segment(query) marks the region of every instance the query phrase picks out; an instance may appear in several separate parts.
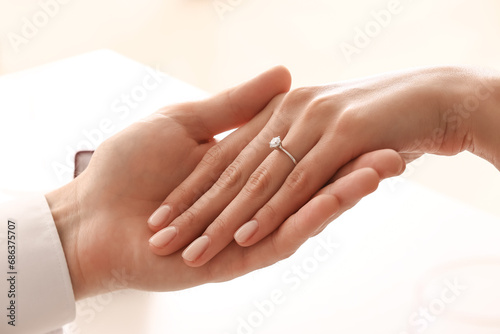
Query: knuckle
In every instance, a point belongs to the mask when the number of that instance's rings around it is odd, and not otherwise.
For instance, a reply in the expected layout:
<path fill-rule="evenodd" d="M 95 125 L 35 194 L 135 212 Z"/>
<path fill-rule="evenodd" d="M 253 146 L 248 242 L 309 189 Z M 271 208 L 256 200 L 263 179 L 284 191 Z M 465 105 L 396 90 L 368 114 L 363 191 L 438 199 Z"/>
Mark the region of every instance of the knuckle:
<path fill-rule="evenodd" d="M 325 118 L 327 120 L 337 121 L 340 116 L 344 113 L 347 107 L 345 103 L 345 96 L 338 92 L 331 92 L 331 93 L 318 96 L 311 100 L 308 104 L 304 109 L 303 118 L 307 120 L 310 119 L 318 120 L 324 122 Z"/>
<path fill-rule="evenodd" d="M 293 110 L 300 110 L 302 106 L 305 106 L 310 100 L 314 98 L 314 94 L 315 92 L 313 87 L 301 87 L 293 90 L 286 94 L 280 104 L 276 111 L 276 117 L 281 118 L 284 120 L 288 120 L 294 114 Z"/>
<path fill-rule="evenodd" d="M 273 205 L 266 203 L 261 209 L 259 212 L 260 219 L 266 221 L 270 223 L 274 221 L 277 217 L 277 212 Z"/>
<path fill-rule="evenodd" d="M 286 104 L 290 104 L 294 105 L 294 104 L 307 102 L 313 98 L 315 94 L 315 90 L 314 87 L 301 87 L 299 88 L 293 89 L 293 90 L 289 92 L 285 98 L 284 103 Z"/>
<path fill-rule="evenodd" d="M 232 189 L 239 186 L 241 182 L 242 178 L 242 172 L 239 163 L 235 162 L 227 167 L 221 175 L 216 183 L 216 186 L 224 190 Z"/>
<path fill-rule="evenodd" d="M 284 260 L 290 257 L 296 252 L 296 248 L 295 248 L 288 242 L 284 242 L 280 240 L 277 234 L 273 234 L 271 240 L 271 241 L 273 252 L 277 257 L 280 260 Z"/>
<path fill-rule="evenodd" d="M 217 217 L 210 226 L 206 233 L 213 237 L 218 238 L 224 237 L 232 232 L 229 228 L 228 223 L 226 219 L 222 217 Z"/>
<path fill-rule="evenodd" d="M 221 144 L 217 144 L 209 149 L 205 155 L 202 160 L 202 164 L 209 167 L 214 167 L 219 165 L 223 160 L 225 154 Z"/>
<path fill-rule="evenodd" d="M 188 227 L 188 228 L 195 225 L 195 220 L 196 216 L 192 210 L 188 209 L 189 210 L 184 211 L 181 217 L 182 220 L 181 221 L 178 225 L 182 225 Z"/>
<path fill-rule="evenodd" d="M 289 258 L 293 255 L 295 254 L 296 250 L 287 250 L 283 252 L 282 252 L 281 256 L 281 260 L 284 260 Z"/>
<path fill-rule="evenodd" d="M 188 205 L 188 201 L 190 200 L 191 192 L 187 187 L 181 184 L 181 185 L 176 188 L 172 193 L 163 203 L 164 205 L 168 204 L 173 205 L 175 205 L 181 213 L 185 211 L 189 208 Z"/>
<path fill-rule="evenodd" d="M 346 109 L 338 116 L 336 121 L 335 128 L 335 133 L 341 135 L 353 135 L 353 131 L 357 130 L 360 126 L 363 127 L 362 124 L 363 120 L 360 116 L 355 110 L 351 109 Z"/>
<path fill-rule="evenodd" d="M 181 184 L 170 194 L 172 195 L 168 196 L 166 201 L 164 201 L 164 204 L 167 204 L 167 201 L 170 201 L 175 198 L 178 201 L 183 201 L 189 196 L 189 192 L 187 187 L 183 184 Z"/>
<path fill-rule="evenodd" d="M 292 90 L 283 96 L 279 104 L 276 108 L 272 119 L 274 124 L 277 124 L 280 128 L 284 126 L 293 122 L 300 113 L 315 96 L 317 93 L 317 87 L 301 87 Z"/>
<path fill-rule="evenodd" d="M 302 168 L 297 167 L 291 172 L 285 182 L 285 186 L 291 191 L 296 192 L 301 192 L 305 190 L 310 182 L 310 178 L 308 173 L 307 172 L 307 171 Z"/>
<path fill-rule="evenodd" d="M 260 166 L 250 177 L 245 188 L 247 193 L 252 196 L 259 195 L 263 195 L 270 186 L 271 182 L 271 176 L 269 170 L 265 167 Z"/>
<path fill-rule="evenodd" d="M 328 96 L 321 96 L 315 98 L 309 102 L 306 108 L 305 107 L 304 118 L 318 117 L 319 114 L 321 116 L 325 114 L 331 115 L 335 109 L 335 104 L 333 101 L 332 97 Z"/>

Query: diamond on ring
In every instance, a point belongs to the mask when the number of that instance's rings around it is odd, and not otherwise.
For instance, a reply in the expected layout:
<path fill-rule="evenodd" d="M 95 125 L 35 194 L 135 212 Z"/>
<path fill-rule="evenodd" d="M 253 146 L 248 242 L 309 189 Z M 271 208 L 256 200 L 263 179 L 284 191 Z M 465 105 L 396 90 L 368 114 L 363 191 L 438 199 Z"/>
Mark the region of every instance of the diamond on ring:
<path fill-rule="evenodd" d="M 281 141 L 280 136 L 279 136 L 272 138 L 272 139 L 269 144 L 270 144 L 270 148 L 275 149 L 280 147 L 281 145 Z"/>

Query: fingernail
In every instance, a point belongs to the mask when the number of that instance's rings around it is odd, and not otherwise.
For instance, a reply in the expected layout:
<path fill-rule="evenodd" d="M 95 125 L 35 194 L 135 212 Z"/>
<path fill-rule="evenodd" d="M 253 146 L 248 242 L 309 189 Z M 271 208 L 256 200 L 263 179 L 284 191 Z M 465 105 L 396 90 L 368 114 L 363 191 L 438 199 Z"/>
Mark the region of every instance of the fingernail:
<path fill-rule="evenodd" d="M 173 226 L 170 226 L 158 232 L 149 239 L 149 243 L 153 245 L 158 248 L 162 248 L 166 246 L 174 239 L 177 234 L 177 228 Z"/>
<path fill-rule="evenodd" d="M 163 224 L 168 218 L 171 212 L 171 207 L 167 205 L 162 205 L 152 214 L 148 220 L 148 223 L 153 226 L 157 227 Z"/>
<path fill-rule="evenodd" d="M 208 248 L 210 243 L 210 238 L 207 236 L 203 236 L 197 239 L 186 248 L 182 254 L 182 257 L 187 260 L 187 261 L 192 262 L 199 258 Z"/>
<path fill-rule="evenodd" d="M 239 243 L 244 243 L 252 237 L 257 231 L 258 227 L 258 222 L 255 220 L 253 220 L 248 222 L 242 226 L 236 231 L 234 235 L 234 239 Z"/>

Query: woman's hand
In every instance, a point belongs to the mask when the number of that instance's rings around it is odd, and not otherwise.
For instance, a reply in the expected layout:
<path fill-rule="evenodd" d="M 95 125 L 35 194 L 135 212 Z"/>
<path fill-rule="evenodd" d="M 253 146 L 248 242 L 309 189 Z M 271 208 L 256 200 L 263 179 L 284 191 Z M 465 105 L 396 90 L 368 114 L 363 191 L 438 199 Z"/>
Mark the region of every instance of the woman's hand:
<path fill-rule="evenodd" d="M 276 98 L 251 122 L 210 149 L 192 174 L 175 190 L 166 199 L 149 221 L 150 228 L 157 233 L 150 241 L 150 250 L 159 255 L 172 254 L 189 245 L 183 253 L 184 260 L 189 266 L 197 267 L 206 263 L 235 240 L 242 246 L 252 246 L 280 230 L 280 224 L 294 214 L 337 174 L 340 168 L 366 153 L 383 149 L 392 149 L 411 159 L 426 152 L 447 155 L 469 150 L 488 159 L 498 167 L 500 140 L 498 136 L 499 93 L 498 76 L 476 70 L 448 67 L 412 70 L 323 86 L 301 88 Z M 283 147 L 299 161 L 296 166 L 284 152 L 270 150 L 269 142 L 275 136 L 281 136 Z"/>

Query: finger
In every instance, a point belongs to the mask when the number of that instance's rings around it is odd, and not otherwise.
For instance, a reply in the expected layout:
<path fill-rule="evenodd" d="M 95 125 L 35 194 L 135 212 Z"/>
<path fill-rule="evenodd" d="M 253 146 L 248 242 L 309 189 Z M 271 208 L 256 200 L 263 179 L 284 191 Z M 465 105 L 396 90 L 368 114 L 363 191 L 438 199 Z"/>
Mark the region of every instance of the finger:
<path fill-rule="evenodd" d="M 238 220 L 239 225 L 234 236 L 240 245 L 250 245 L 262 239 L 274 230 L 288 217 L 301 207 L 320 189 L 326 184 L 330 178 L 339 168 L 339 161 L 343 161 L 347 162 L 352 159 L 346 155 L 349 150 L 342 146 L 340 141 L 333 142 L 325 139 L 323 135 L 319 141 L 307 154 L 290 173 L 284 175 L 285 179 L 280 188 L 275 190 L 270 199 L 266 203 L 261 203 L 261 207 L 254 214 L 250 219 L 246 221 Z M 327 153 L 331 150 L 340 153 L 334 156 Z M 338 149 L 332 148 L 332 146 L 340 146 Z M 250 196 L 245 201 L 255 198 Z"/>
<path fill-rule="evenodd" d="M 381 179 L 401 174 L 404 169 L 404 162 L 397 152 L 389 149 L 388 149 L 366 153 L 342 167 L 328 183 L 332 183 L 337 180 L 353 172 L 362 168 L 370 168 L 376 171 Z M 243 246 L 250 246 L 258 242 L 278 227 L 279 224 L 259 224 L 257 229 L 255 229 L 256 221 L 250 221 L 239 228 L 234 237 L 237 243 Z M 242 238 L 241 235 L 246 236 L 250 235 L 250 237 Z M 315 196 L 322 194 L 319 191 Z"/>
<path fill-rule="evenodd" d="M 244 248 L 238 248 L 233 243 L 207 264 L 215 277 L 218 270 L 226 270 L 227 266 L 231 265 L 231 276 L 235 277 L 254 270 L 270 265 L 291 255 L 320 228 L 330 222 L 333 217 L 338 217 L 355 203 L 376 189 L 379 181 L 377 172 L 369 168 L 364 168 L 355 171 L 325 188 L 322 194 L 312 199 L 296 213 L 292 215 L 272 233 L 260 242 L 250 247 Z"/>
<path fill-rule="evenodd" d="M 262 151 L 243 150 L 232 162 L 226 161 L 229 165 L 225 171 L 218 169 L 220 177 L 213 177 L 206 187 L 194 194 L 195 198 L 189 198 L 187 194 L 198 188 L 208 174 L 203 172 L 196 171 L 178 188 L 166 199 L 168 210 L 173 212 L 173 216 L 167 219 L 168 226 L 157 233 L 150 239 L 150 248 L 156 255 L 169 255 L 184 247 L 195 238 L 201 235 L 206 228 L 233 199 L 244 185 L 249 173 L 240 170 L 237 166 L 244 166 L 250 169 L 255 169 L 262 161 L 267 153 Z M 243 163 L 247 158 L 250 163 Z M 199 170 L 204 169 L 203 164 Z M 192 202 L 191 206 L 185 205 Z"/>
<path fill-rule="evenodd" d="M 407 164 L 410 163 L 419 158 L 424 154 L 422 153 L 401 153 L 402 158 L 406 161 Z"/>
<path fill-rule="evenodd" d="M 345 176 L 355 170 L 366 167 L 370 167 L 377 171 L 381 179 L 383 179 L 401 174 L 404 170 L 406 165 L 401 155 L 397 152 L 391 149 L 385 149 L 381 150 L 370 152 L 364 154 L 345 165 L 330 179 L 329 184 Z"/>
<path fill-rule="evenodd" d="M 201 266 L 232 242 L 234 234 L 242 224 L 250 219 L 276 192 L 282 185 L 287 176 L 293 169 L 295 165 L 287 155 L 279 150 L 271 153 L 260 166 L 256 165 L 249 170 L 254 171 L 249 177 L 244 187 L 237 189 L 234 199 L 208 227 L 201 237 L 195 240 L 183 253 L 184 260 L 193 266 Z M 290 132 L 290 141 L 287 134 L 283 142 L 283 146 L 293 148 L 294 155 L 298 160 L 307 153 L 320 137 L 320 132 L 315 137 L 304 127 L 300 127 L 298 133 L 294 133 L 294 128 Z M 258 151 L 266 150 L 262 146 L 254 148 Z"/>
<path fill-rule="evenodd" d="M 194 172 L 175 190 L 168 197 L 160 210 L 168 210 L 170 218 L 162 218 L 164 222 L 161 227 L 149 226 L 153 231 L 157 231 L 168 224 L 167 228 L 163 229 L 150 239 L 151 249 L 156 255 L 167 255 L 175 252 L 184 247 L 203 232 L 240 192 L 252 173 L 272 151 L 269 147 L 269 138 L 276 133 L 283 133 L 282 129 L 286 127 L 284 123 L 272 124 L 266 124 L 270 115 L 281 101 L 278 97 L 270 103 L 267 108 L 248 123 L 210 150 Z M 237 136 L 239 132 L 247 131 L 247 128 L 262 129 L 257 136 L 253 130 L 244 140 Z M 201 195 L 193 194 L 193 189 L 199 189 L 200 184 L 207 184 Z M 291 161 L 287 160 L 282 164 L 288 168 L 293 168 Z M 214 174 L 214 170 L 218 172 L 211 179 L 204 181 L 210 173 Z M 256 137 L 242 150 L 241 146 L 246 144 L 252 136 Z M 228 244 L 232 239 L 233 229 L 227 236 Z M 215 158 L 210 152 L 215 149 L 219 152 Z M 227 151 L 234 152 L 230 155 L 226 155 Z"/>
<path fill-rule="evenodd" d="M 247 122 L 263 109 L 277 95 L 288 91 L 291 83 L 291 77 L 289 71 L 283 66 L 277 66 L 240 85 L 218 94 L 208 99 L 194 103 L 192 115 L 195 116 L 195 133 L 200 133 L 201 138 L 196 138 L 199 140 L 210 138 L 219 133 L 236 128 Z"/>
<path fill-rule="evenodd" d="M 341 205 L 343 209 L 333 215 L 330 220 L 334 220 L 344 212 L 356 205 L 361 198 L 372 192 L 371 191 L 360 197 L 358 195 L 364 192 L 359 188 L 364 186 L 357 183 L 353 186 L 359 189 L 346 189 L 350 186 L 346 181 L 350 175 L 358 170 L 369 168 L 376 172 L 379 177 L 379 181 L 402 174 L 406 165 L 398 153 L 392 150 L 380 150 L 364 154 L 364 155 L 357 159 L 359 169 L 358 169 L 328 185 L 316 193 L 315 196 L 321 196 L 327 194 L 333 194 L 345 191 Z M 314 235 L 318 234 L 327 226 L 329 222 L 326 222 L 316 231 Z M 364 161 L 365 167 L 360 163 Z"/>
<path fill-rule="evenodd" d="M 159 208 L 148 220 L 148 224 L 151 230 L 155 232 L 170 224 L 174 219 L 184 212 L 204 194 L 217 180 L 226 168 L 238 155 L 245 147 L 259 132 L 266 123 L 269 117 L 269 112 L 264 111 L 249 122 L 209 149 L 195 169 L 181 184 L 168 195 Z"/>
<path fill-rule="evenodd" d="M 340 216 L 341 214 L 350 209 L 360 201 L 364 197 L 376 190 L 380 181 L 379 175 L 377 171 L 371 168 L 361 168 L 341 178 L 324 188 L 298 212 L 304 211 L 303 217 L 298 216 L 296 222 L 298 231 L 307 228 L 308 236 L 312 236 L 316 234 L 332 221 Z M 316 198 L 320 198 L 325 196 L 330 196 L 330 203 L 337 204 L 337 206 L 333 205 L 329 206 L 325 205 L 323 207 L 322 217 L 329 215 L 320 225 L 312 226 L 303 218 L 308 216 L 304 214 L 310 212 L 315 208 L 311 206 L 307 208 Z"/>
<path fill-rule="evenodd" d="M 194 110 L 190 113 L 197 120 L 187 122 L 187 130 L 200 141 L 206 140 L 217 134 L 234 128 L 248 121 L 255 115 L 265 108 L 268 103 L 278 94 L 287 91 L 290 87 L 290 74 L 285 67 L 278 66 L 241 85 L 203 101 L 193 102 L 187 110 Z M 183 205 L 187 208 L 199 197 L 199 185 L 209 185 L 214 184 L 213 176 L 218 174 L 217 166 L 222 166 L 226 167 L 235 157 L 238 152 L 247 144 L 255 133 L 255 130 L 233 135 L 238 138 L 227 147 L 215 146 L 209 151 L 204 160 L 205 164 L 210 170 L 209 174 L 194 173 L 198 178 L 191 178 L 191 184 L 198 185 L 196 188 L 185 188 L 190 185 L 183 184 L 175 194 L 185 200 L 176 202 Z M 148 220 L 150 227 L 153 231 L 157 231 L 168 223 L 167 218 L 172 215 L 172 208 L 163 204 Z"/>

